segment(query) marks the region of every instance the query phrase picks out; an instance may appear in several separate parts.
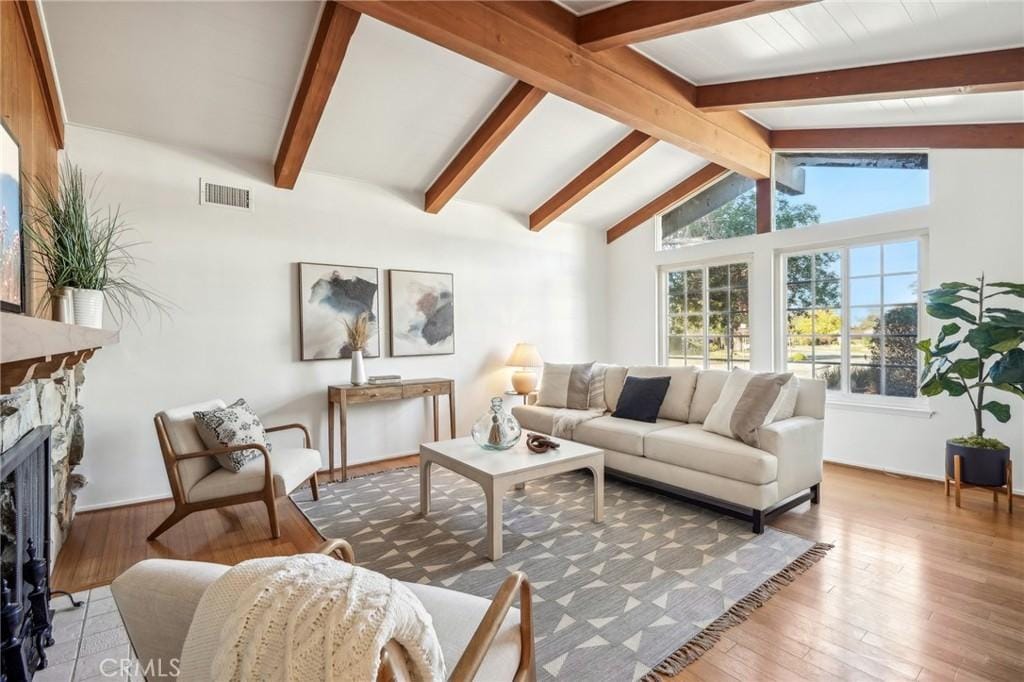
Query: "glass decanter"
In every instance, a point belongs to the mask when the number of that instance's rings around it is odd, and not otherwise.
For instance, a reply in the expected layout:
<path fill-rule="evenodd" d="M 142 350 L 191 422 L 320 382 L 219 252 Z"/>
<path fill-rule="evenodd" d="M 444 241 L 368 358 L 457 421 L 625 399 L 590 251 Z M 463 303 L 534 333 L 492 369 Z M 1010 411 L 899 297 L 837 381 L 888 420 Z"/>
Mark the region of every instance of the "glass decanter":
<path fill-rule="evenodd" d="M 479 418 L 473 425 L 471 434 L 475 442 L 484 449 L 495 450 L 505 450 L 511 448 L 519 441 L 522 431 L 521 426 L 512 414 L 505 410 L 503 401 L 501 397 L 493 397 L 491 401 L 490 409 Z"/>

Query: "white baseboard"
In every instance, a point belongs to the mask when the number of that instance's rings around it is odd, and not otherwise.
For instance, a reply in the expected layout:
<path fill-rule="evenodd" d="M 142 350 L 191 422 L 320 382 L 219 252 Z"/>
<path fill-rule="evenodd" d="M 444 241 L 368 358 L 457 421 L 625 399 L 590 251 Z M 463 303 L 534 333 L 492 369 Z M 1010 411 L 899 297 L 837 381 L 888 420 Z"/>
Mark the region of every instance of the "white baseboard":
<path fill-rule="evenodd" d="M 172 499 L 170 493 L 162 493 L 164 494 L 153 495 L 92 504 L 88 505 L 75 505 L 75 513 L 94 511 L 118 507 L 129 506 L 148 502 Z"/>
<path fill-rule="evenodd" d="M 917 472 L 891 468 L 883 468 L 866 465 L 860 462 L 851 461 L 835 458 L 825 457 L 824 461 L 837 464 L 894 475 L 943 482 L 945 477 L 938 475 L 934 475 Z M 1024 495 L 1024 491 L 1015 488 L 1013 492 L 1014 496 Z"/>

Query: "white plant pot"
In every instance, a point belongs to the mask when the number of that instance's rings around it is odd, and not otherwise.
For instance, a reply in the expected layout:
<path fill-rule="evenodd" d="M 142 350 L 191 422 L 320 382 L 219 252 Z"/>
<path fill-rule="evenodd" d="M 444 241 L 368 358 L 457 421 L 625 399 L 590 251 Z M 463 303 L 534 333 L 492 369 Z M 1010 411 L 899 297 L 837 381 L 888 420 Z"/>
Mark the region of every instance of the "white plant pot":
<path fill-rule="evenodd" d="M 103 325 L 103 316 L 104 296 L 102 291 L 86 289 L 70 288 L 73 303 L 74 321 L 76 325 L 101 329 Z"/>
<path fill-rule="evenodd" d="M 361 350 L 352 351 L 351 366 L 351 384 L 355 386 L 365 385 L 368 381 L 362 352 Z"/>

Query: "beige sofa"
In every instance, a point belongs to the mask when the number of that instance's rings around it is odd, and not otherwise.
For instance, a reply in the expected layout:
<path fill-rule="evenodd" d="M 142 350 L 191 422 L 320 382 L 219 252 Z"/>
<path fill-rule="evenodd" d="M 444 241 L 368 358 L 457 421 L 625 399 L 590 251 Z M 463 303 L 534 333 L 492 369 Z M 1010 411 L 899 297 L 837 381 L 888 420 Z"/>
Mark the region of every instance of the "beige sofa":
<path fill-rule="evenodd" d="M 690 367 L 611 367 L 606 371 L 604 395 L 606 414 L 575 427 L 573 440 L 604 449 L 606 471 L 716 507 L 751 520 L 755 532 L 762 533 L 765 518 L 809 499 L 813 503 L 819 502 L 822 467 L 825 383 L 817 380 L 801 380 L 794 416 L 758 429 L 760 449 L 702 429 L 702 423 L 721 392 L 729 373 L 721 370 L 700 370 Z M 671 383 L 655 424 L 611 417 L 627 376 L 671 376 Z M 513 407 L 513 413 L 525 430 L 551 434 L 557 408 L 531 404 Z"/>

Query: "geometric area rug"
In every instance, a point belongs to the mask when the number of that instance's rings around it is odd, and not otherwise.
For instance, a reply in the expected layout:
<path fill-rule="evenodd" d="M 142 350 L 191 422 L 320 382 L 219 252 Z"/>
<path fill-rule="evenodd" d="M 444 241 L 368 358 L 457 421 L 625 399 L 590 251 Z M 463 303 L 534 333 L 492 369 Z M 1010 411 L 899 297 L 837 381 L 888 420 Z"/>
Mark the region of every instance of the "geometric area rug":
<path fill-rule="evenodd" d="M 677 672 L 713 646 L 723 630 L 737 623 L 821 557 L 831 547 L 771 528 L 756 536 L 744 522 L 631 483 L 609 478 L 605 484 L 605 522 L 592 521 L 592 477 L 579 471 L 529 482 L 523 491 L 509 491 L 504 500 L 504 556 L 494 563 L 484 557 L 485 506 L 481 487 L 441 467 L 433 467 L 430 515 L 419 517 L 418 468 L 411 467 L 321 486 L 320 501 L 313 502 L 306 487 L 294 494 L 292 499 L 324 537 L 346 539 L 353 547 L 357 564 L 399 580 L 437 585 L 491 599 L 510 571 L 524 571 L 533 588 L 537 675 L 541 679 L 628 681 Z"/>

